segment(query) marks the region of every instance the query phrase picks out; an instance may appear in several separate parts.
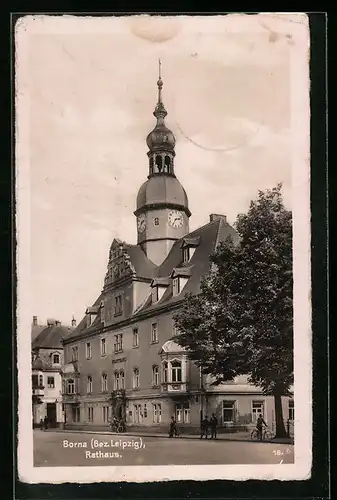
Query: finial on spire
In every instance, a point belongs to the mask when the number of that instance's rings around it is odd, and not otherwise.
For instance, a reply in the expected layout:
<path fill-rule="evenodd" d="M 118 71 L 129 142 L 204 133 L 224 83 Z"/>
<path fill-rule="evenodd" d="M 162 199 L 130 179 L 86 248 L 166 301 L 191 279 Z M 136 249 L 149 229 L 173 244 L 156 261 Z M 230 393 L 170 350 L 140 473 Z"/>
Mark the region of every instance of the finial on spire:
<path fill-rule="evenodd" d="M 163 82 L 161 78 L 161 61 L 162 60 L 158 59 L 159 69 L 159 77 L 157 82 L 158 90 L 158 103 L 162 103 L 162 98 L 161 91 L 163 86 Z"/>

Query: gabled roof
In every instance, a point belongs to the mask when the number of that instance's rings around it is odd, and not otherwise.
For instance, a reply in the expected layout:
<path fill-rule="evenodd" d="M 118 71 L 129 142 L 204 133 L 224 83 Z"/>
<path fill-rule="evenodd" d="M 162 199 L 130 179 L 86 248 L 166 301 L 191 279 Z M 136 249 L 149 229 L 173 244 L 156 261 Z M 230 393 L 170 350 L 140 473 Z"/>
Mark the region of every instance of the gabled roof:
<path fill-rule="evenodd" d="M 67 339 L 79 336 L 80 334 L 86 330 L 93 329 L 101 325 L 102 327 L 101 317 L 98 313 L 96 317 L 88 329 L 87 315 L 86 317 L 86 314 L 74 330 L 68 335 Z M 92 307 L 89 309 L 98 309 L 104 297 L 104 293 L 101 293 L 94 303 Z"/>
<path fill-rule="evenodd" d="M 56 324 L 50 325 L 44 328 L 38 335 L 32 343 L 32 349 L 45 348 L 47 349 L 50 348 L 62 349 L 62 339 L 66 338 L 73 331 L 73 327 L 62 326 L 61 324 L 57 323 Z"/>
<path fill-rule="evenodd" d="M 186 352 L 186 349 L 178 344 L 173 340 L 169 340 L 163 344 L 159 351 L 159 354 L 176 354 L 184 352 Z"/>

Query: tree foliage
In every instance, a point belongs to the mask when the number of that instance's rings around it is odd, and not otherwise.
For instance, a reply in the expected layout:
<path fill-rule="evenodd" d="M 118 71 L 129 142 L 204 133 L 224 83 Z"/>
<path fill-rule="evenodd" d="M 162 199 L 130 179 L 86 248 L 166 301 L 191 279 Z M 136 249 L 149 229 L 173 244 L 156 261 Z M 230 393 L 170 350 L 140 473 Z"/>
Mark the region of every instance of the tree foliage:
<path fill-rule="evenodd" d="M 189 350 L 191 356 L 201 368 L 203 372 L 211 374 L 218 383 L 231 380 L 237 375 L 246 374 L 250 383 L 262 388 L 264 393 L 279 398 L 274 406 L 280 406 L 280 396 L 289 394 L 289 389 L 293 381 L 293 341 L 292 270 L 292 213 L 284 208 L 280 184 L 271 190 L 259 191 L 257 199 L 251 202 L 247 213 L 238 215 L 235 226 L 240 238 L 239 243 L 235 246 L 230 239 L 220 245 L 211 256 L 212 269 L 209 275 L 201 282 L 201 293 L 196 296 L 186 296 L 182 308 L 175 318 L 176 325 L 180 332 L 177 342 Z M 277 415 L 276 420 L 283 418 Z"/>

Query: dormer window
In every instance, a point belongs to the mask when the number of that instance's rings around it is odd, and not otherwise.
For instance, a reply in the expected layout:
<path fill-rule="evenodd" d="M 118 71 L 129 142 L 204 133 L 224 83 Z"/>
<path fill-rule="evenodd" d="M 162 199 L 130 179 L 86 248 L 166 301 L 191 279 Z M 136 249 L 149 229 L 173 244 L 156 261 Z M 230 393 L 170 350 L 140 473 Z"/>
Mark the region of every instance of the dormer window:
<path fill-rule="evenodd" d="M 60 364 L 60 357 L 58 353 L 56 353 L 52 355 L 52 363 L 55 364 Z"/>
<path fill-rule="evenodd" d="M 180 268 L 176 268 L 172 271 L 171 275 L 172 283 L 172 292 L 173 296 L 176 296 L 180 294 L 187 283 L 191 275 L 191 267 L 185 268 L 187 267 L 184 267 Z"/>
<path fill-rule="evenodd" d="M 180 292 L 180 279 L 177 275 L 177 277 L 173 278 L 172 287 L 173 285 L 173 296 L 175 296 L 179 294 Z"/>
<path fill-rule="evenodd" d="M 170 283 L 169 278 L 155 278 L 157 279 L 153 279 L 151 284 L 152 290 L 152 303 L 155 303 L 159 301 L 163 296 L 166 290 Z"/>
<path fill-rule="evenodd" d="M 89 307 L 86 309 L 87 321 L 87 328 L 89 328 L 93 323 L 97 316 L 99 309 L 99 307 Z"/>
<path fill-rule="evenodd" d="M 184 239 L 181 246 L 182 252 L 182 262 L 185 264 L 189 262 L 193 256 L 194 253 L 200 242 L 200 238 L 184 238 Z"/>

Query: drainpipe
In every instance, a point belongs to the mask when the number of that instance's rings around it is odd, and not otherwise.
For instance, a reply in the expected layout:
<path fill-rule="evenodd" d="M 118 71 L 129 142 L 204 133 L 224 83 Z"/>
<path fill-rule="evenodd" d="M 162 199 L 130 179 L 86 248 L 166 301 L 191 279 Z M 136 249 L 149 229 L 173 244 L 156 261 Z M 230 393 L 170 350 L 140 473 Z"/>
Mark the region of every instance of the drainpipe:
<path fill-rule="evenodd" d="M 200 398 L 200 426 L 203 419 L 203 381 L 202 370 L 200 366 L 199 371 L 199 380 Z"/>

